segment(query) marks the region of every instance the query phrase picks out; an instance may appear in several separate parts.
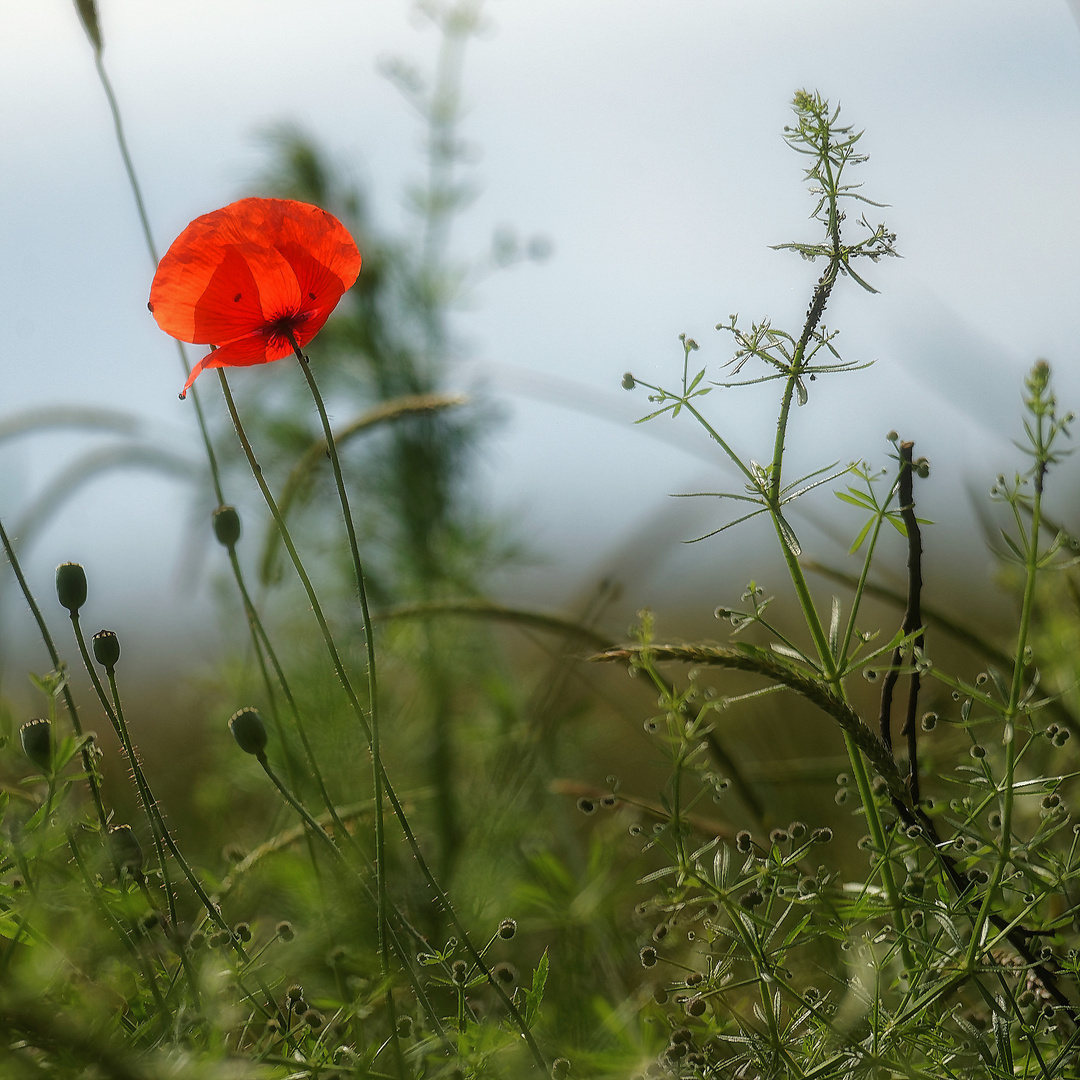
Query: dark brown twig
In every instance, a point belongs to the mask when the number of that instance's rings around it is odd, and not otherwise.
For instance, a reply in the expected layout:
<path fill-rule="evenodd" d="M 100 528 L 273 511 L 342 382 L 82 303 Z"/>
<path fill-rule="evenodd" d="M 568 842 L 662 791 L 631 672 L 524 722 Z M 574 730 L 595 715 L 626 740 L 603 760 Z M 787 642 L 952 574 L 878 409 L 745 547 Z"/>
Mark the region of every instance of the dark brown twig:
<path fill-rule="evenodd" d="M 914 508 L 912 455 L 914 443 L 909 441 L 900 442 L 899 505 L 908 540 L 908 579 L 907 602 L 902 621 L 902 634 L 906 640 L 914 633 L 913 649 L 920 652 L 925 646 L 921 612 L 921 535 Z M 917 665 L 912 666 L 905 719 L 901 733 L 907 740 L 909 762 L 908 785 L 913 806 L 919 803 L 919 790 L 916 719 L 920 686 L 920 675 Z M 883 743 L 892 753 L 891 717 L 893 693 L 898 679 L 902 660 L 902 648 L 898 645 L 893 652 L 890 665 L 883 682 L 879 718 L 879 729 Z"/>

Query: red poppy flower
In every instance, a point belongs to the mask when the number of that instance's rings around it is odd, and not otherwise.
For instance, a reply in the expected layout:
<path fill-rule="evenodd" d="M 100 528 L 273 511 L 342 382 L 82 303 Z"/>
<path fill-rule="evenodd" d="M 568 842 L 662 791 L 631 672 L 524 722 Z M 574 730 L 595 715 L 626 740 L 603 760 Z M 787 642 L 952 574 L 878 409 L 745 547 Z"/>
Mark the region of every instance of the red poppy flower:
<path fill-rule="evenodd" d="M 336 218 L 318 207 L 291 200 L 247 198 L 193 220 L 174 242 L 157 267 L 148 305 L 160 328 L 183 341 L 216 347 L 192 369 L 181 398 L 202 370 L 213 367 L 254 365 L 281 359 L 293 353 L 292 337 L 301 348 L 319 332 L 347 289 L 356 281 L 362 260 L 353 238 Z"/>

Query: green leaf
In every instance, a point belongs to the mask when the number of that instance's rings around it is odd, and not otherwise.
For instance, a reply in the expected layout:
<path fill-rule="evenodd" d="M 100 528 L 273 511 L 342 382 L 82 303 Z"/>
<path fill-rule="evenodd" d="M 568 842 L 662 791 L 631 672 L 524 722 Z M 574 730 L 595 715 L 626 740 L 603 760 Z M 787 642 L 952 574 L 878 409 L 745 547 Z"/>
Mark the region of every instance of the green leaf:
<path fill-rule="evenodd" d="M 531 990 L 525 990 L 525 1018 L 526 1026 L 530 1028 L 534 1025 L 539 1016 L 540 1007 L 543 999 L 549 968 L 549 961 L 546 948 L 534 972 Z"/>
<path fill-rule="evenodd" d="M 852 488 L 848 488 L 846 493 L 838 491 L 834 493 L 837 498 L 844 502 L 857 507 L 865 509 L 876 510 L 877 508 L 871 500 L 860 492 Z"/>
<path fill-rule="evenodd" d="M 1001 535 L 1006 544 L 1020 562 L 1025 562 L 1025 556 L 1016 544 L 1004 530 L 1001 530 Z"/>
<path fill-rule="evenodd" d="M 871 518 L 864 525 L 856 537 L 849 549 L 849 554 L 853 554 L 858 551 L 865 541 L 868 534 L 874 524 L 875 519 Z"/>

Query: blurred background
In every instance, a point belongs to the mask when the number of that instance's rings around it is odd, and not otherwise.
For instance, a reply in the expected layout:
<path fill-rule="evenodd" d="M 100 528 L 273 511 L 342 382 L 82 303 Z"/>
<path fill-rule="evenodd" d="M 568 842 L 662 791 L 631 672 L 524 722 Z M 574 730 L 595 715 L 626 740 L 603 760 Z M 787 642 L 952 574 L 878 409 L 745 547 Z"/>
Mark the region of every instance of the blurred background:
<path fill-rule="evenodd" d="M 460 478 L 479 517 L 495 523 L 509 559 L 494 560 L 481 591 L 506 602 L 578 616 L 602 580 L 615 583 L 598 623 L 615 638 L 643 605 L 664 613 L 661 633 L 715 633 L 712 608 L 736 601 L 750 575 L 772 586 L 754 526 L 685 546 L 726 519 L 723 503 L 669 499 L 670 493 L 728 489 L 737 481 L 689 419 L 633 425 L 648 409 L 645 393 L 620 389 L 623 371 L 672 386 L 683 361 L 678 334 L 693 335 L 714 378 L 731 348 L 713 326 L 734 312 L 798 330 L 818 269 L 768 245 L 817 238 L 799 161 L 780 138 L 796 88 L 816 89 L 842 108 L 872 158 L 857 178 L 897 236 L 902 259 L 869 268 L 877 297 L 841 281 L 826 318 L 846 359 L 876 361 L 869 371 L 818 380 L 790 430 L 790 475 L 854 457 L 885 465 L 893 428 L 932 460 L 932 480 L 920 487 L 929 589 L 964 589 L 976 611 L 993 609 L 992 564 L 969 500 L 1022 462 L 1015 448 L 1023 374 L 1037 356 L 1052 362 L 1062 403 L 1080 403 L 1080 200 L 1080 13 L 1075 3 L 983 0 L 872 6 L 853 0 L 775 0 L 490 0 L 463 51 L 452 180 L 468 188 L 439 240 L 456 286 L 447 303 L 437 388 L 469 394 L 475 436 Z M 78 559 L 90 573 L 94 622 L 137 630 L 142 659 L 214 657 L 221 649 L 213 584 L 223 564 L 205 526 L 213 500 L 176 350 L 145 311 L 152 271 L 89 43 L 70 2 L 0 0 L 0 324 L 0 515 L 16 536 L 35 591 L 50 605 L 56 563 Z M 104 51 L 159 252 L 194 217 L 248 194 L 268 194 L 294 140 L 318 148 L 342 184 L 363 193 L 365 228 L 390 250 L 422 244 L 423 223 L 406 193 L 430 180 L 426 122 L 407 96 L 439 76 L 440 34 L 407 0 L 181 0 L 168 4 L 99 0 Z M 775 384 L 707 398 L 711 421 L 747 458 L 768 459 L 775 422 Z M 824 491 L 802 502 L 793 517 L 807 554 L 842 567 L 859 519 Z M 7 570 L 0 596 L 0 644 L 7 673 L 46 666 Z M 138 419 L 128 434 L 71 430 L 69 407 L 114 411 Z M 117 467 L 96 472 L 61 499 L 49 488 L 75 463 L 96 452 Z M 1062 469 L 1054 510 L 1066 518 L 1077 486 Z M 232 378 L 241 396 L 267 373 L 254 368 Z M 214 377 L 198 382 L 209 410 L 219 409 Z M 232 499 L 250 500 L 250 481 L 237 472 Z"/>

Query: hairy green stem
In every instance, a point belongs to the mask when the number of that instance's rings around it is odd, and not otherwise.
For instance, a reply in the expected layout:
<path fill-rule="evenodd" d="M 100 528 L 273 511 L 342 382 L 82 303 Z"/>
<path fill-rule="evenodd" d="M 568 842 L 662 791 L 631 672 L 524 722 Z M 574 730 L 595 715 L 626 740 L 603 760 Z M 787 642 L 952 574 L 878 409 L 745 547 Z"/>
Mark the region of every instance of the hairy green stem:
<path fill-rule="evenodd" d="M 379 707 L 374 633 L 370 614 L 365 578 L 355 529 L 336 444 L 323 399 L 310 369 L 310 365 L 290 330 L 289 338 L 320 417 L 344 520 L 360 603 L 367 658 L 369 721 L 368 734 L 372 756 L 375 821 L 375 854 L 378 930 L 378 939 L 384 979 L 389 977 L 389 947 L 386 936 L 387 916 L 383 773 L 380 742 Z"/>
<path fill-rule="evenodd" d="M 336 673 L 346 694 L 348 702 L 370 742 L 370 725 L 350 680 L 312 584 L 249 441 L 238 413 L 224 370 L 217 369 L 227 407 L 254 478 L 281 533 L 282 540 L 304 588 Z M 494 977 L 473 944 L 465 926 L 429 867 L 399 799 L 383 767 L 380 774 L 386 797 L 389 801 L 420 871 L 442 908 L 447 914 L 459 935 L 464 947 L 502 1001 L 529 1048 L 535 1062 L 542 1072 L 547 1072 L 547 1064 L 518 1007 Z"/>

